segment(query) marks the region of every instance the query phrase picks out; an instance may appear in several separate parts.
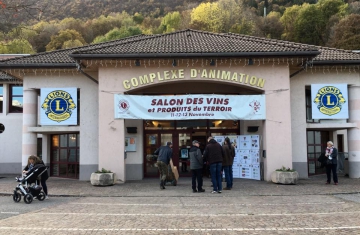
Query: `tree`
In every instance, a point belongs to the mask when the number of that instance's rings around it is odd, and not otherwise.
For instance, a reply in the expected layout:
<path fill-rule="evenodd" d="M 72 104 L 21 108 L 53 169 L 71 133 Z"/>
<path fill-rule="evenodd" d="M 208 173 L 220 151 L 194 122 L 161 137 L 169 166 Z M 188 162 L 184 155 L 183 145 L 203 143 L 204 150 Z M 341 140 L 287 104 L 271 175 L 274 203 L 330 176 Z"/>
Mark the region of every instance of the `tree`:
<path fill-rule="evenodd" d="M 334 36 L 332 39 L 332 45 L 333 47 L 345 49 L 350 50 L 359 50 L 360 48 L 360 15 L 355 14 L 351 14 L 340 21 L 334 28 Z"/>
<path fill-rule="evenodd" d="M 167 33 L 175 31 L 179 29 L 180 27 L 181 18 L 181 14 L 178 12 L 172 12 L 174 13 L 169 13 L 163 17 L 163 18 L 159 27 L 160 29 L 163 33 Z"/>
<path fill-rule="evenodd" d="M 326 27 L 326 22 L 322 13 L 320 9 L 314 4 L 303 4 L 299 12 L 298 16 L 295 20 L 294 26 L 295 34 L 295 41 L 308 44 L 320 45 L 324 45 L 323 34 Z"/>
<path fill-rule="evenodd" d="M 197 7 L 192 10 L 191 17 L 191 26 L 194 28 L 207 31 L 214 32 L 221 32 L 223 28 L 223 21 L 222 17 L 223 13 L 220 8 L 218 3 L 216 2 L 214 3 L 202 3 Z"/>
<path fill-rule="evenodd" d="M 69 41 L 73 41 L 77 40 L 82 43 L 82 45 L 86 44 L 85 40 L 83 38 L 80 33 L 74 30 L 61 30 L 57 35 L 51 36 L 51 40 L 49 44 L 46 46 L 46 50 L 48 51 L 55 50 L 63 48 L 65 42 Z"/>
<path fill-rule="evenodd" d="M 3 54 L 31 54 L 35 53 L 35 51 L 27 40 L 23 39 L 16 39 L 4 44 L 0 44 L 0 53 Z"/>
<path fill-rule="evenodd" d="M 297 18 L 302 7 L 303 6 L 295 5 L 291 6 L 293 7 L 286 8 L 285 12 L 284 13 L 280 19 L 280 22 L 283 24 L 284 28 L 284 32 L 282 36 L 283 39 L 285 40 L 292 41 L 296 41 L 295 30 L 295 25 L 294 25 Z"/>
<path fill-rule="evenodd" d="M 99 43 L 114 40 L 123 38 L 131 36 L 138 35 L 142 33 L 141 29 L 138 27 L 121 27 L 120 29 L 118 28 L 113 29 L 103 36 L 100 36 L 96 37 L 92 43 Z"/>
<path fill-rule="evenodd" d="M 280 21 L 281 16 L 279 12 L 271 12 L 264 18 L 262 18 L 262 19 L 259 26 L 260 28 L 263 32 L 263 36 L 274 39 L 281 39 L 281 37 L 283 33 L 284 27 Z"/>

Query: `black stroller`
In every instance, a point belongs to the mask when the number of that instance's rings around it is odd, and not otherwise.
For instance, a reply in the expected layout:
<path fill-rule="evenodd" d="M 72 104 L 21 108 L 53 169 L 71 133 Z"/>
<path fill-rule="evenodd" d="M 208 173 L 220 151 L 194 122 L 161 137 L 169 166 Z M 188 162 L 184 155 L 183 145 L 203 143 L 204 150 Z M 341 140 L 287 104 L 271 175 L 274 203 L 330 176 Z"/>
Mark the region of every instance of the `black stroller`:
<path fill-rule="evenodd" d="M 18 177 L 15 178 L 17 182 L 20 182 L 16 188 L 15 188 L 13 196 L 13 200 L 16 202 L 20 202 L 23 194 L 24 198 L 24 203 L 29 204 L 34 200 L 32 199 L 36 198 L 40 201 L 43 201 L 45 198 L 45 194 L 42 190 L 42 187 L 38 185 L 38 181 L 40 181 L 39 179 L 43 173 L 47 173 L 47 167 L 41 164 L 37 164 L 23 177 L 20 178 Z"/>

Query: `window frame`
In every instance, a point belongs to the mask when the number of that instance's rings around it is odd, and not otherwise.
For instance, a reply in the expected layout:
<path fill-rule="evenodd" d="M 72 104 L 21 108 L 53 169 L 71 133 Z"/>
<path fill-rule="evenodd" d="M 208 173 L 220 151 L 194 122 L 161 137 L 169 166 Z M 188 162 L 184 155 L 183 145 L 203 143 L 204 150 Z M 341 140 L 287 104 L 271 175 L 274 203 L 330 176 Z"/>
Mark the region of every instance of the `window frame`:
<path fill-rule="evenodd" d="M 0 84 L 0 88 L 2 88 L 2 93 L 0 93 L 0 98 L 3 98 L 2 102 L 2 106 L 0 106 L 0 113 L 1 113 L 5 112 L 3 111 L 4 107 L 4 85 L 2 84 Z"/>
<path fill-rule="evenodd" d="M 21 85 L 10 84 L 9 87 L 9 99 L 8 103 L 9 107 L 9 113 L 23 113 L 23 109 L 20 111 L 15 110 L 14 105 L 13 107 L 12 102 L 14 97 L 22 97 L 23 99 L 24 95 L 22 91 L 22 95 L 13 95 L 13 87 L 23 87 L 22 85 L 20 86 Z"/>

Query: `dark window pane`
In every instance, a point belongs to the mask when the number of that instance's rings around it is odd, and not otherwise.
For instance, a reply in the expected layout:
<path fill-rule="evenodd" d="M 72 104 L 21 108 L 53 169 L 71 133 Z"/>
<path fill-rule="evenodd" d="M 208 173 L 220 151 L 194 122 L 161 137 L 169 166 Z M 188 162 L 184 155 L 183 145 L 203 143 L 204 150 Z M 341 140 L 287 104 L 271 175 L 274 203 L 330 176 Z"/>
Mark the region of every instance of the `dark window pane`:
<path fill-rule="evenodd" d="M 59 176 L 59 164 L 53 164 L 51 170 L 52 176 Z"/>
<path fill-rule="evenodd" d="M 66 177 L 67 175 L 67 164 L 59 164 L 59 176 Z"/>
<path fill-rule="evenodd" d="M 55 149 L 53 150 L 52 161 L 58 162 L 59 160 L 59 149 Z"/>
<path fill-rule="evenodd" d="M 312 131 L 308 131 L 307 134 L 308 138 L 307 136 L 308 140 L 307 139 L 308 143 L 309 144 L 314 144 L 314 132 Z"/>
<path fill-rule="evenodd" d="M 66 162 L 67 160 L 67 155 L 68 149 L 60 149 L 60 161 L 62 162 Z"/>
<path fill-rule="evenodd" d="M 68 140 L 69 142 L 69 147 L 76 147 L 76 141 L 77 143 L 76 138 L 77 135 L 75 134 L 70 134 L 67 136 L 69 136 Z"/>
<path fill-rule="evenodd" d="M 60 147 L 67 147 L 68 146 L 67 141 L 67 135 L 60 135 Z"/>
<path fill-rule="evenodd" d="M 68 177 L 73 178 L 77 177 L 76 176 L 76 165 L 74 164 L 69 164 L 68 167 Z"/>
<path fill-rule="evenodd" d="M 76 162 L 76 149 L 70 149 L 69 152 L 69 160 L 67 161 L 72 162 Z"/>

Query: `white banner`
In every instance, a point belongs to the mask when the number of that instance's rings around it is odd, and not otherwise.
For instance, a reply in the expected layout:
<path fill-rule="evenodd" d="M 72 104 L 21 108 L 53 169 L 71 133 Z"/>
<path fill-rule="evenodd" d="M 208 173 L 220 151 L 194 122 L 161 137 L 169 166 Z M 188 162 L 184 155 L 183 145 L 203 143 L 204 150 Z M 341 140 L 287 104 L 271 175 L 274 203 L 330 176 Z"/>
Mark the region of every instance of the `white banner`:
<path fill-rule="evenodd" d="M 77 125 L 77 88 L 41 88 L 40 108 L 40 125 Z"/>
<path fill-rule="evenodd" d="M 349 119 L 348 106 L 348 91 L 347 84 L 311 84 L 311 92 L 312 114 L 312 119 Z"/>
<path fill-rule="evenodd" d="M 114 101 L 115 119 L 133 119 L 156 120 L 179 120 L 202 119 L 242 120 L 263 120 L 266 118 L 265 101 L 265 95 L 190 95 L 168 96 L 147 96 L 125 95 L 116 94 L 114 97 Z"/>

